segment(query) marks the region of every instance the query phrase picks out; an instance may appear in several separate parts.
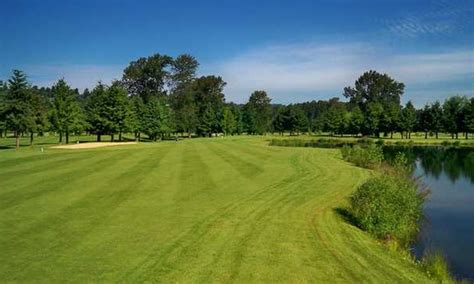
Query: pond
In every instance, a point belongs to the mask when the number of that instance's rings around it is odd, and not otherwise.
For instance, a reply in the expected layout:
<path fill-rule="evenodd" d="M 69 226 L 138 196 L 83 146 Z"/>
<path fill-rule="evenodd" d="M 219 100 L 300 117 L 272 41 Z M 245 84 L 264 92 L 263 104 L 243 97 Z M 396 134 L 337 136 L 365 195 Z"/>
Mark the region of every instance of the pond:
<path fill-rule="evenodd" d="M 413 175 L 420 178 L 422 183 L 430 188 L 430 193 L 424 207 L 425 217 L 419 237 L 413 247 L 413 254 L 420 259 L 426 251 L 441 252 L 445 257 L 452 273 L 457 278 L 463 278 L 474 282 L 474 149 L 464 148 L 418 147 L 404 147 L 386 146 L 384 150 L 385 155 L 389 158 L 399 152 L 404 152 L 415 167 Z"/>

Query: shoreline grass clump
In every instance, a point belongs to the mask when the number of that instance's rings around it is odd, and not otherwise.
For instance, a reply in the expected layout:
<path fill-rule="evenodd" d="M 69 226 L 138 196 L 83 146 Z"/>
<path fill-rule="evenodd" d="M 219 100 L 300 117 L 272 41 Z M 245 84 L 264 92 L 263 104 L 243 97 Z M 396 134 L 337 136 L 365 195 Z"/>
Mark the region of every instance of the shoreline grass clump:
<path fill-rule="evenodd" d="M 381 165 L 383 161 L 383 152 L 381 147 L 374 145 L 369 145 L 366 147 L 361 147 L 357 145 L 352 147 L 347 145 L 341 148 L 341 152 L 343 159 L 356 165 L 357 166 L 365 168 L 369 168 L 373 169 Z"/>
<path fill-rule="evenodd" d="M 430 278 L 438 279 L 442 283 L 457 283 L 453 279 L 449 271 L 449 267 L 447 262 L 444 256 L 439 252 L 428 252 L 423 256 L 422 263 L 424 269 Z M 461 283 L 463 282 L 458 282 Z"/>

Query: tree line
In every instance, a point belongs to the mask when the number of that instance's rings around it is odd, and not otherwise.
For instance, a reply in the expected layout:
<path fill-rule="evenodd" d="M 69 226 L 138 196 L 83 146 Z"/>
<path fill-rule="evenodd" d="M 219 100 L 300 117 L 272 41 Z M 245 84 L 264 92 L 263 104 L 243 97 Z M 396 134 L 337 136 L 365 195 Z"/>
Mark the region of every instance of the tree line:
<path fill-rule="evenodd" d="M 393 138 L 394 133 L 399 133 L 401 138 L 410 139 L 413 132 L 425 132 L 425 138 L 432 134 L 437 140 L 440 132 L 448 133 L 457 140 L 461 132 L 467 140 L 469 133 L 474 133 L 474 98 L 468 98 L 464 96 L 450 96 L 443 103 L 436 101 L 418 109 L 409 100 L 405 105 L 401 105 L 401 98 L 404 92 L 404 84 L 396 81 L 386 74 L 381 74 L 375 71 L 368 71 L 358 78 L 354 86 L 345 87 L 342 94 L 349 102 L 341 102 L 337 97 L 326 101 L 314 101 L 295 105 L 305 112 L 310 131 L 317 132 L 327 132 L 333 135 L 344 135 L 344 134 L 373 136 L 378 137 L 382 136 Z"/>
<path fill-rule="evenodd" d="M 122 79 L 114 81 L 109 85 L 99 82 L 92 90 L 86 89 L 81 92 L 70 87 L 63 77 L 50 87 L 39 87 L 29 84 L 25 73 L 15 69 L 10 79 L 5 82 L 0 81 L 0 136 L 6 136 L 9 132 L 15 137 L 18 148 L 20 136 L 29 135 L 31 144 L 36 135 L 42 135 L 46 132 L 58 133 L 60 143 L 69 143 L 70 134 L 80 134 L 86 132 L 97 136 L 97 141 L 101 141 L 103 135 L 110 135 L 112 140 L 123 140 L 123 133 L 133 133 L 135 139 L 141 139 L 142 134 L 153 141 L 179 133 L 186 135 L 211 136 L 221 133 L 228 135 L 247 133 L 262 134 L 268 131 L 271 117 L 270 99 L 265 91 L 256 91 L 250 95 L 249 102 L 244 105 L 226 103 L 223 91 L 226 83 L 221 77 L 212 75 L 197 77 L 196 74 L 199 63 L 193 56 L 185 54 L 173 58 L 166 55 L 157 54 L 133 61 L 124 69 Z"/>
<path fill-rule="evenodd" d="M 149 139 L 154 141 L 175 134 L 204 136 L 245 134 L 285 133 L 296 134 L 308 132 L 328 132 L 333 135 L 351 134 L 356 135 L 392 136 L 397 132 L 409 139 L 413 131 L 424 131 L 427 137 L 431 133 L 437 137 L 439 132 L 450 132 L 456 139 L 461 132 L 466 136 L 474 131 L 474 99 L 458 96 L 449 97 L 443 104 L 436 102 L 417 110 L 410 101 L 402 107 L 400 101 L 404 91 L 404 84 L 394 80 L 387 75 L 372 71 L 365 72 L 356 82 L 354 86 L 344 88 L 343 94 L 349 102 L 341 102 L 338 98 L 287 105 L 272 104 L 269 95 L 263 90 L 254 91 L 250 96 L 247 103 L 240 105 L 226 102 L 224 92 L 226 83 L 219 75 L 197 76 L 198 62 L 192 55 L 184 54 L 173 58 L 167 55 L 155 54 L 132 62 L 124 69 L 122 78 L 107 85 L 100 82 L 91 90 L 86 89 L 81 92 L 70 87 L 64 78 L 60 79 L 51 87 L 40 87 L 30 85 L 23 71 L 14 70 L 11 78 L 4 82 L 0 81 L 0 137 L 12 132 L 18 148 L 20 136 L 29 135 L 31 144 L 36 136 L 49 132 L 57 133 L 60 143 L 69 143 L 70 134 L 90 133 L 97 136 L 97 141 L 101 141 L 103 135 L 110 135 L 112 141 L 123 140 L 123 133 L 132 133 L 135 139 Z"/>

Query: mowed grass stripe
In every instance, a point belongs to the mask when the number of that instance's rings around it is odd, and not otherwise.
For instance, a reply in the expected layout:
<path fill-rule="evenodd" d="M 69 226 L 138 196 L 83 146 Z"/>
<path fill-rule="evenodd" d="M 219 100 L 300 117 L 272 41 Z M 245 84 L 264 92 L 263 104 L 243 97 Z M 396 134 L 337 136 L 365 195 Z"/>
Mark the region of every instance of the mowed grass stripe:
<path fill-rule="evenodd" d="M 384 248 L 360 230 L 346 223 L 334 212 L 334 208 L 344 206 L 348 194 L 371 173 L 355 168 L 340 160 L 337 150 L 297 148 L 269 147 L 265 138 L 250 138 L 232 137 L 223 139 L 201 139 L 140 145 L 116 150 L 109 158 L 112 148 L 77 153 L 80 157 L 90 155 L 108 161 L 88 169 L 82 161 L 67 166 L 68 170 L 76 170 L 78 178 L 71 178 L 70 182 L 58 183 L 48 181 L 39 184 L 43 194 L 32 198 L 16 193 L 18 206 L 11 206 L 0 213 L 0 249 L 5 248 L 0 255 L 0 280 L 56 282 L 91 282 L 103 281 L 126 282 L 347 282 L 428 282 L 427 278 L 411 263 L 392 252 L 386 252 Z M 26 172 L 19 171 L 6 183 L 9 187 L 21 184 Z M 43 172 L 57 179 L 61 178 L 61 168 Z M 40 180 L 35 173 L 32 185 Z M 44 186 L 53 186 L 54 191 L 45 190 Z M 24 226 L 13 222 L 25 222 Z"/>
<path fill-rule="evenodd" d="M 110 216 L 113 208 L 126 198 L 121 190 L 121 186 L 125 186 L 127 184 L 120 184 L 111 188 L 107 188 L 107 183 L 118 178 L 129 170 L 134 164 L 130 162 L 121 167 L 116 167 L 113 176 L 109 176 L 110 180 L 104 179 L 104 172 L 114 167 L 105 167 L 100 163 L 95 163 L 91 165 L 90 172 L 85 172 L 87 178 L 81 179 L 77 176 L 78 183 L 94 183 L 94 187 L 80 186 L 74 186 L 74 180 L 64 186 L 64 190 L 73 189 L 67 193 L 71 196 L 69 199 L 74 200 L 65 206 L 59 206 L 55 208 L 44 208 L 46 212 L 53 211 L 29 227 L 26 223 L 17 223 L 18 231 L 17 238 L 10 240 L 8 247 L 5 243 L 5 249 L 12 247 L 21 247 L 25 253 L 32 249 L 31 246 L 38 252 L 35 256 L 43 258 L 46 255 L 58 255 L 63 247 L 70 247 L 75 242 L 81 241 L 82 237 L 92 230 L 101 222 L 106 222 L 106 216 Z M 109 152 L 106 158 L 102 157 L 102 162 L 109 164 L 118 163 L 124 156 L 135 157 L 129 153 L 119 152 Z M 24 263 L 15 265 L 15 269 L 22 269 L 22 265 L 27 266 L 31 266 L 30 261 L 36 263 L 38 259 L 32 259 Z M 45 196 L 41 197 L 48 200 L 50 194 L 55 194 L 50 191 L 42 191 Z M 50 246 L 50 239 L 57 240 L 53 250 Z M 14 254 L 19 255 L 23 252 L 17 250 Z M 37 234 L 45 230 L 48 234 Z M 18 216 L 14 219 L 20 219 L 22 216 Z M 142 157 L 149 158 L 149 154 Z M 112 189 L 112 192 L 108 192 L 107 189 Z M 32 235 L 36 238 L 31 240 Z M 66 239 L 61 236 L 68 236 Z M 109 155 L 112 155 L 113 161 Z"/>
<path fill-rule="evenodd" d="M 22 204 L 41 196 L 47 193 L 51 193 L 65 190 L 69 184 L 78 179 L 82 180 L 95 173 L 114 164 L 117 160 L 130 154 L 122 151 L 123 152 L 106 152 L 90 157 L 82 155 L 78 155 L 72 159 L 72 164 L 64 162 L 57 167 L 47 168 L 39 168 L 31 174 L 27 174 L 27 179 L 17 180 L 19 179 L 9 179 L 1 180 L 2 187 L 9 189 L 0 195 L 0 211 L 17 205 Z"/>

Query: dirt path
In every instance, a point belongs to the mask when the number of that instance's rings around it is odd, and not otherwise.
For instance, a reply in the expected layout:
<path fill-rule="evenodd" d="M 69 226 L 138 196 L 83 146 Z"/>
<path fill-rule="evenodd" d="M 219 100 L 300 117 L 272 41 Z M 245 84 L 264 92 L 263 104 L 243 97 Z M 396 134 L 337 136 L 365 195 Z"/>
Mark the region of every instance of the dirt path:
<path fill-rule="evenodd" d="M 130 145 L 137 144 L 137 142 L 87 142 L 89 143 L 84 143 L 74 144 L 55 146 L 54 146 L 50 148 L 59 149 L 88 149 L 93 148 L 108 147 L 113 146 Z"/>

